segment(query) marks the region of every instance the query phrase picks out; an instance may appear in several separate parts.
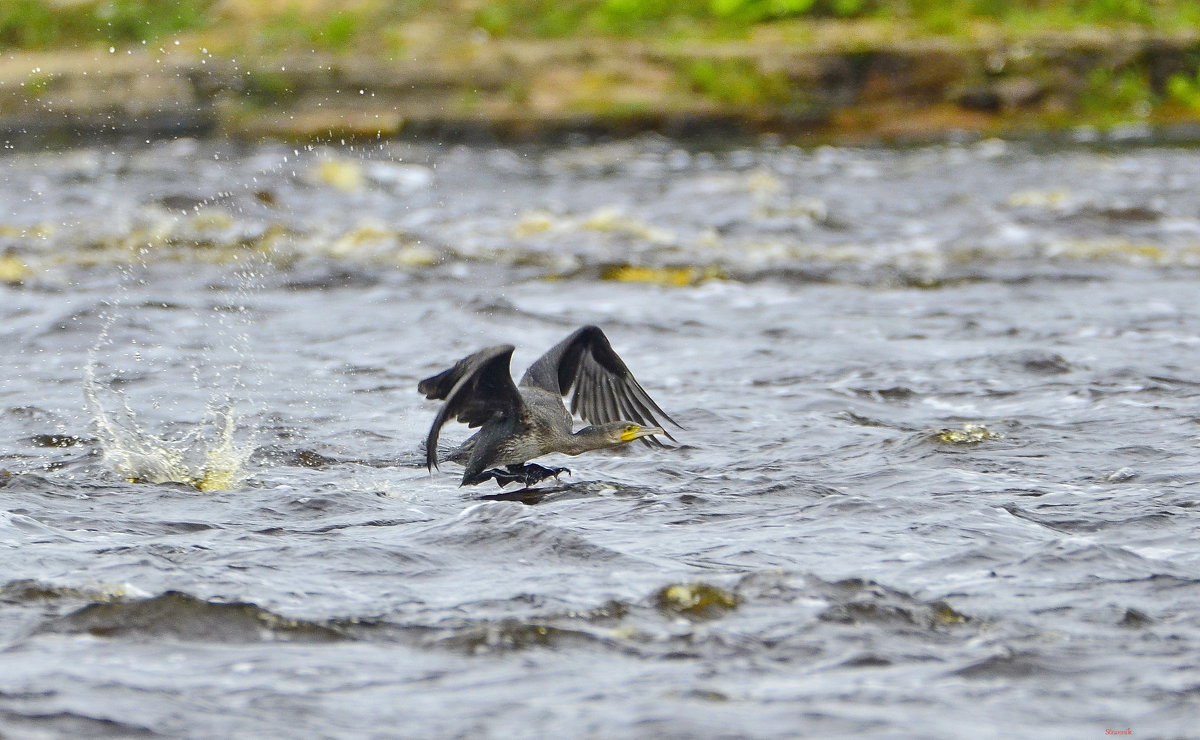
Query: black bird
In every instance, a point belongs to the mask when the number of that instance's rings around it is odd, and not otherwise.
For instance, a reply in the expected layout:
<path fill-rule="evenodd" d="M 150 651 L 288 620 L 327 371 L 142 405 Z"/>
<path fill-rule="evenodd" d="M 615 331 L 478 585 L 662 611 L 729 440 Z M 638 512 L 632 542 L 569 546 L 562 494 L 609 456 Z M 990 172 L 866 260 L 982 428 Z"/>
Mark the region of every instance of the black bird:
<path fill-rule="evenodd" d="M 613 349 L 604 333 L 596 326 L 583 326 L 547 352 L 528 369 L 518 385 L 513 382 L 510 366 L 513 344 L 485 348 L 460 360 L 452 368 L 419 382 L 418 390 L 428 398 L 446 401 L 434 419 L 426 441 L 426 465 L 431 472 L 439 464 L 438 441 L 441 429 L 451 418 L 480 430 L 456 448 L 441 456 L 441 461 L 452 461 L 466 466 L 461 485 L 474 485 L 494 478 L 501 487 L 516 481 L 528 486 L 569 470 L 529 464 L 530 459 L 557 452 L 573 455 L 639 440 L 651 447 L 666 447 L 652 435 L 672 436 L 663 429 L 658 417 L 682 428 L 651 399 Z M 573 432 L 572 413 L 577 414 L 590 425 Z M 572 392 L 570 413 L 562 400 Z"/>

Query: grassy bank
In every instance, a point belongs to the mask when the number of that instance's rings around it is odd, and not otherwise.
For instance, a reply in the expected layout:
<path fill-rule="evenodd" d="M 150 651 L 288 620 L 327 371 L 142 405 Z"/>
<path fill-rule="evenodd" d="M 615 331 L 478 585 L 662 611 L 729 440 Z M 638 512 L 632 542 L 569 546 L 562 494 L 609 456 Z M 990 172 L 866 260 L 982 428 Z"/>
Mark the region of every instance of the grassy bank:
<path fill-rule="evenodd" d="M 184 33 L 202 35 L 224 51 L 311 48 L 346 51 L 360 49 L 401 51 L 406 37 L 421 29 L 522 39 L 611 36 L 615 38 L 752 39 L 757 34 L 792 36 L 799 41 L 818 33 L 828 34 L 829 23 L 843 20 L 848 44 L 861 37 L 863 28 L 893 37 L 937 36 L 967 38 L 1000 34 L 1010 37 L 1087 28 L 1145 29 L 1164 33 L 1200 28 L 1200 5 L 1192 0 L 460 0 L 448 3 L 423 0 L 174 0 L 8 0 L 0 5 L 0 47 L 22 49 L 48 49 L 91 44 L 149 44 Z"/>
<path fill-rule="evenodd" d="M 0 114 L 22 122 L 78 109 L 101 111 L 103 101 L 81 104 L 89 84 L 85 61 L 59 62 L 55 54 L 99 55 L 92 75 L 136 75 L 139 62 L 150 76 L 167 68 L 195 82 L 195 90 L 180 90 L 176 79 L 157 86 L 175 97 L 165 110 L 203 109 L 220 127 L 257 134 L 307 137 L 317 132 L 393 133 L 405 127 L 491 121 L 503 128 L 531 131 L 543 127 L 660 128 L 696 120 L 725 121 L 750 130 L 814 130 L 888 136 L 917 130 L 964 129 L 987 134 L 1016 129 L 1178 122 L 1200 120 L 1200 4 L 1190 0 L 479 0 L 182 0 L 6 0 L 0 4 L 0 44 L 8 55 L 9 80 L 0 79 Z M 153 101 L 141 100 L 127 110 L 153 110 Z"/>

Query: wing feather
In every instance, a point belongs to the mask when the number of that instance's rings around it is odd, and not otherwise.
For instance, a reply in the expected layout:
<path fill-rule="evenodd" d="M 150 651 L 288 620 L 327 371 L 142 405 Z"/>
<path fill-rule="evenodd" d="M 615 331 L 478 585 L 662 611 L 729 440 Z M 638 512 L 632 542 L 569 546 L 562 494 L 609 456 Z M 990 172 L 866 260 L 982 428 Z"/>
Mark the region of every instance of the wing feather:
<path fill-rule="evenodd" d="M 515 348 L 511 345 L 499 345 L 481 350 L 459 361 L 453 367 L 418 383 L 418 390 L 428 398 L 445 401 L 435 417 L 426 440 L 426 466 L 431 470 L 437 466 L 437 447 L 441 428 L 452 418 L 473 428 L 478 427 L 494 418 L 519 414 L 522 401 L 511 376 L 510 367 L 511 355 Z"/>
<path fill-rule="evenodd" d="M 633 419 L 639 416 L 639 411 L 634 408 L 634 404 L 631 398 L 625 394 L 613 394 L 621 410 L 623 418 Z M 651 446 L 660 448 L 666 445 L 652 437 L 645 437 L 644 440 Z M 645 411 L 640 412 L 645 415 Z"/>
<path fill-rule="evenodd" d="M 682 429 L 646 392 L 614 350 L 602 330 L 595 326 L 585 326 L 576 331 L 550 350 L 532 365 L 521 380 L 521 385 L 538 387 L 564 396 L 571 395 L 570 407 L 572 412 L 591 424 L 600 424 L 617 421 L 632 421 L 644 426 L 665 427 L 663 420 Z M 641 441 L 650 446 L 663 446 L 660 440 L 645 436 Z M 664 435 L 675 440 L 668 432 Z"/>

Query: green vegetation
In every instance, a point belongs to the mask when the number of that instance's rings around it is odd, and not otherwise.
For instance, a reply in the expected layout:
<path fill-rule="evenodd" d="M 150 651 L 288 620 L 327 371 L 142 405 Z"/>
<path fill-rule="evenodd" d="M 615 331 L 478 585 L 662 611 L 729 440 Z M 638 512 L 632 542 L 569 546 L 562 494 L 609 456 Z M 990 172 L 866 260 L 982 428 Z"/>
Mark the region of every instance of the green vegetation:
<path fill-rule="evenodd" d="M 311 89 L 352 78 L 373 93 L 353 103 L 365 125 L 397 130 L 408 115 L 399 103 L 421 110 L 388 76 L 391 64 L 416 77 L 428 63 L 431 101 L 445 84 L 460 92 L 440 104 L 451 116 L 516 121 L 525 117 L 623 119 L 728 115 L 766 128 L 787 121 L 888 137 L 946 129 L 991 132 L 1008 125 L 1050 127 L 1086 124 L 1103 127 L 1134 121 L 1156 124 L 1200 118 L 1200 3 L 1195 0 L 454 0 L 0 0 L 0 51 L 147 47 L 155 55 L 202 56 L 242 75 L 239 102 L 247 119 L 279 106 L 300 106 Z M 17 93 L 32 103 L 64 106 L 65 72 L 32 64 Z M 333 108 L 294 118 L 298 130 L 331 130 L 346 125 Z M 331 73 L 313 77 L 314 65 Z"/>
<path fill-rule="evenodd" d="M 363 14 L 340 10 L 310 14 L 303 13 L 294 5 L 280 15 L 268 18 L 260 32 L 260 37 L 269 48 L 316 48 L 338 52 L 347 51 L 352 47 L 362 31 L 366 20 Z"/>
<path fill-rule="evenodd" d="M 598 32 L 621 36 L 672 35 L 681 32 L 724 35 L 742 33 L 757 25 L 783 21 L 843 19 L 869 19 L 914 24 L 928 34 L 961 34 L 982 21 L 1015 30 L 1074 28 L 1089 25 L 1133 24 L 1150 27 L 1186 29 L 1200 24 L 1200 5 L 1190 0 L 622 0 L 532 0 L 487 0 L 473 15 L 475 25 L 495 35 L 528 36 L 559 36 Z"/>
<path fill-rule="evenodd" d="M 52 2 L 48 0 L 3 0 L 0 4 L 0 48 L 44 48 L 90 42 L 124 44 L 151 41 L 173 33 L 202 28 L 211 22 L 212 0 L 175 0 L 169 3 L 158 0 L 99 0 L 91 2 Z"/>
<path fill-rule="evenodd" d="M 1097 66 L 1087 73 L 1078 101 L 1078 119 L 1102 127 L 1106 127 L 1131 121 L 1146 120 L 1156 111 L 1165 112 L 1160 118 L 1167 119 L 1183 114 L 1200 114 L 1200 60 L 1194 60 L 1190 72 L 1178 72 L 1169 76 L 1161 86 L 1154 84 L 1152 71 L 1143 63 L 1134 62 L 1117 67 Z"/>
<path fill-rule="evenodd" d="M 1096 67 L 1087 74 L 1084 89 L 1079 99 L 1081 111 L 1085 117 L 1100 126 L 1109 126 L 1133 119 L 1143 118 L 1149 114 L 1158 97 L 1151 88 L 1147 71 L 1134 66 L 1115 69 Z"/>
<path fill-rule="evenodd" d="M 1192 74 L 1178 73 L 1168 79 L 1166 89 L 1169 99 L 1194 112 L 1200 112 L 1200 65 Z"/>
<path fill-rule="evenodd" d="M 276 72 L 256 70 L 245 74 L 245 87 L 246 103 L 265 107 L 278 104 L 294 92 L 292 78 L 288 77 Z"/>
<path fill-rule="evenodd" d="M 683 71 L 684 77 L 692 89 L 713 99 L 737 107 L 746 107 L 767 104 L 783 105 L 798 102 L 794 100 L 797 91 L 783 73 L 765 74 L 760 72 L 754 63 L 743 60 L 713 60 L 705 59 L 685 63 Z"/>
<path fill-rule="evenodd" d="M 1162 29 L 1193 29 L 1200 26 L 1200 4 L 1192 0 L 477 0 L 471 3 L 447 4 L 418 0 L 150 0 L 3 0 L 0 4 L 0 48 L 45 48 L 91 44 L 126 44 L 148 42 L 183 32 L 207 31 L 233 46 L 296 46 L 346 52 L 364 42 L 387 46 L 387 36 L 403 23 L 417 19 L 460 32 L 480 29 L 495 37 L 563 37 L 579 35 L 666 37 L 724 37 L 743 35 L 760 26 L 854 19 L 936 34 L 966 34 L 983 24 L 1018 33 L 1096 25 L 1132 25 Z"/>
<path fill-rule="evenodd" d="M 565 36 L 579 29 L 583 25 L 586 13 L 579 3 L 561 2 L 554 0 L 530 0 L 526 2 L 504 2 L 489 0 L 473 14 L 472 21 L 474 25 L 495 36 L 524 35 L 547 37 Z"/>
<path fill-rule="evenodd" d="M 838 17 L 855 17 L 883 9 L 883 4 L 877 0 L 709 0 L 708 5 L 712 14 L 723 19 L 745 22 L 759 22 L 806 15 Z"/>
<path fill-rule="evenodd" d="M 23 93 L 28 98 L 35 99 L 39 97 L 49 89 L 53 81 L 51 76 L 38 72 L 33 72 L 26 80 L 23 85 Z"/>

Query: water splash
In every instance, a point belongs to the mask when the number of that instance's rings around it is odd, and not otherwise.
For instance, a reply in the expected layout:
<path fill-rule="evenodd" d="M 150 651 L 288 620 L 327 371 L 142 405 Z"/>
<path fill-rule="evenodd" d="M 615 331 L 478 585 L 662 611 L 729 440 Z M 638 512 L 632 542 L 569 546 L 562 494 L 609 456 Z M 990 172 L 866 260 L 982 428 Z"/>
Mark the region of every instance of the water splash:
<path fill-rule="evenodd" d="M 254 445 L 239 442 L 236 435 L 237 421 L 234 403 L 209 404 L 201 421 L 180 439 L 171 439 L 149 432 L 140 425 L 124 393 L 98 382 L 95 375 L 95 363 L 89 363 L 85 373 L 84 392 L 107 464 L 132 482 L 157 483 L 177 482 L 192 486 L 201 491 L 231 490 L 242 486 L 252 473 L 248 463 Z"/>
<path fill-rule="evenodd" d="M 249 441 L 239 442 L 235 401 L 217 390 L 206 404 L 201 419 L 180 436 L 170 437 L 156 434 L 143 427 L 124 392 L 97 379 L 100 348 L 112 342 L 110 334 L 118 312 L 114 310 L 107 316 L 84 370 L 83 392 L 106 463 L 131 482 L 148 483 L 182 483 L 203 491 L 231 490 L 242 486 L 253 473 L 248 463 L 255 446 Z M 233 366 L 233 387 L 240 385 L 240 366 Z M 243 334 L 237 337 L 246 345 L 249 341 Z M 192 380 L 199 382 L 198 374 Z"/>

